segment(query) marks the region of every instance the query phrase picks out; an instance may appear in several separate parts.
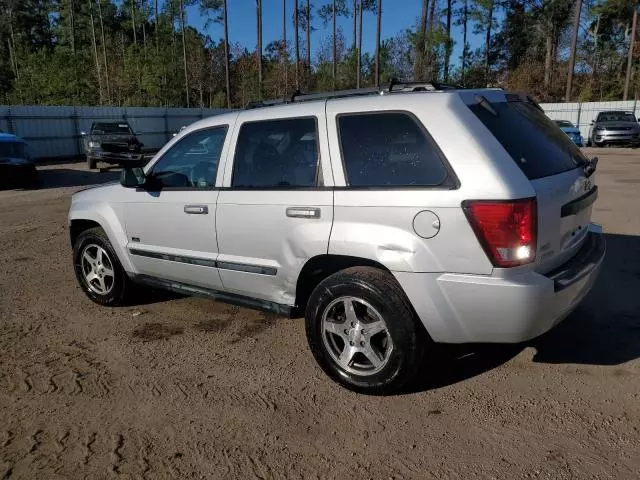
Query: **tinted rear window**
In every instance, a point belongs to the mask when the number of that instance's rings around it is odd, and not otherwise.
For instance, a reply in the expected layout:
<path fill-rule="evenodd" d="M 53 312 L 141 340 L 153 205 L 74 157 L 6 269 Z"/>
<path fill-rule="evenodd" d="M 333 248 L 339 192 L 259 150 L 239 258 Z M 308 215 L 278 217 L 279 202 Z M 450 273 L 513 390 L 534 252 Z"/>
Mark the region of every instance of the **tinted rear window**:
<path fill-rule="evenodd" d="M 410 114 L 399 112 L 381 112 L 379 113 L 347 114 L 338 117 L 339 135 L 347 183 L 351 186 L 383 187 L 396 186 L 441 186 L 449 177 L 438 149 L 426 132 Z"/>
<path fill-rule="evenodd" d="M 636 120 L 633 114 L 629 112 L 613 111 L 607 112 L 600 112 L 597 118 L 597 122 L 606 122 L 610 121 L 623 122 L 635 122 Z"/>
<path fill-rule="evenodd" d="M 493 102 L 485 105 L 478 103 L 469 107 L 501 144 L 530 180 L 553 175 L 573 169 L 585 162 L 586 158 L 579 149 L 558 126 L 533 104 L 521 101 L 512 101 L 508 102 Z"/>
<path fill-rule="evenodd" d="M 131 130 L 129 125 L 125 123 L 93 123 L 91 134 L 130 134 Z"/>

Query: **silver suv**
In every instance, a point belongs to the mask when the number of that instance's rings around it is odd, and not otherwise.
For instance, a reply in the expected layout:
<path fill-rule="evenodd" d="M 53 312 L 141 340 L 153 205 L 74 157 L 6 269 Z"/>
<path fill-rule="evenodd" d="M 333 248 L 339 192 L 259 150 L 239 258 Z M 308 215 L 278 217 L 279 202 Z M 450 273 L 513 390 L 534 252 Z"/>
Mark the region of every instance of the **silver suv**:
<path fill-rule="evenodd" d="M 605 254 L 603 235 L 589 221 L 596 196 L 595 161 L 589 161 L 558 127 L 530 100 L 497 89 L 463 90 L 404 84 L 385 89 L 298 96 L 276 105 L 237 111 L 202 120 L 181 131 L 142 169 L 124 169 L 120 183 L 85 190 L 73 196 L 69 217 L 74 266 L 78 281 L 89 298 L 102 305 L 117 305 L 129 300 L 135 283 L 202 296 L 288 315 L 304 314 L 309 347 L 320 366 L 333 379 L 356 392 L 387 393 L 401 388 L 413 377 L 432 343 L 521 342 L 546 332 L 572 311 L 592 287 Z"/>

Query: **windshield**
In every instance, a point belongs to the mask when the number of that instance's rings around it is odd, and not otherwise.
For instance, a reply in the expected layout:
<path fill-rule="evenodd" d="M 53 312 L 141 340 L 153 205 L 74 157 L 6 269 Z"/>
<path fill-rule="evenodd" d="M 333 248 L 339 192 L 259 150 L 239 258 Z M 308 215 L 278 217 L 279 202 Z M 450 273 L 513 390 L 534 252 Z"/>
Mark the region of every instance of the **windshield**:
<path fill-rule="evenodd" d="M 21 142 L 0 142 L 0 157 L 9 158 L 26 158 L 26 153 L 25 144 Z"/>
<path fill-rule="evenodd" d="M 608 122 L 612 121 L 619 122 L 635 122 L 636 120 L 633 114 L 628 112 L 614 111 L 604 112 L 599 113 L 597 118 L 597 122 Z"/>
<path fill-rule="evenodd" d="M 468 106 L 501 144 L 529 179 L 534 179 L 558 174 L 575 168 L 588 161 L 580 150 L 544 113 L 531 103 L 520 101 L 498 102 L 489 102 L 483 97 L 479 97 L 479 103 Z"/>
<path fill-rule="evenodd" d="M 574 126 L 570 121 L 562 120 L 556 120 L 555 122 L 559 127 L 564 128 L 574 128 Z"/>
<path fill-rule="evenodd" d="M 129 125 L 125 123 L 95 123 L 92 127 L 91 134 L 98 134 L 96 135 L 105 134 L 132 134 L 131 129 Z"/>

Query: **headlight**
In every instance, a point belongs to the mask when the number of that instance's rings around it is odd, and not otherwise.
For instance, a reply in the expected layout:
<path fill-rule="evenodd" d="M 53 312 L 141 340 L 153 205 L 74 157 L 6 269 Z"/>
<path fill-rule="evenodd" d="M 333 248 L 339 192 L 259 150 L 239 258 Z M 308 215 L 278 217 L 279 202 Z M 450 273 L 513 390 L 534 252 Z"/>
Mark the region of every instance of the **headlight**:
<path fill-rule="evenodd" d="M 94 149 L 99 149 L 100 147 L 100 143 L 98 142 L 90 141 L 88 144 L 89 148 Z"/>
<path fill-rule="evenodd" d="M 596 132 L 607 130 L 603 127 L 595 127 L 594 130 Z"/>

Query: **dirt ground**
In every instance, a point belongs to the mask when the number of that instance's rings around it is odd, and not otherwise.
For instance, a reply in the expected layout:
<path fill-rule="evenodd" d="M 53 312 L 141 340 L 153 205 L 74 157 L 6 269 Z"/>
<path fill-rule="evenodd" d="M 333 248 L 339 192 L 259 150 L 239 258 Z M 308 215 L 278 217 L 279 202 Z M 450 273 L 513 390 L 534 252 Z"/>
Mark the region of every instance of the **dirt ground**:
<path fill-rule="evenodd" d="M 66 218 L 71 193 L 82 186 L 117 178 L 118 172 L 87 172 L 83 163 L 41 167 L 43 187 L 35 191 L 0 191 L 0 479 L 116 478 L 352 478 L 357 479 L 422 478 L 538 478 L 543 479 L 640 478 L 640 150 L 598 150 L 600 195 L 594 217 L 607 231 L 608 252 L 601 278 L 580 309 L 547 335 L 524 346 L 447 348 L 424 368 L 424 378 L 411 393 L 384 398 L 356 395 L 333 384 L 317 367 L 306 345 L 302 320 L 275 317 L 206 300 L 165 295 L 150 296 L 144 304 L 123 308 L 102 308 L 90 302 L 77 287 L 72 268 Z"/>

